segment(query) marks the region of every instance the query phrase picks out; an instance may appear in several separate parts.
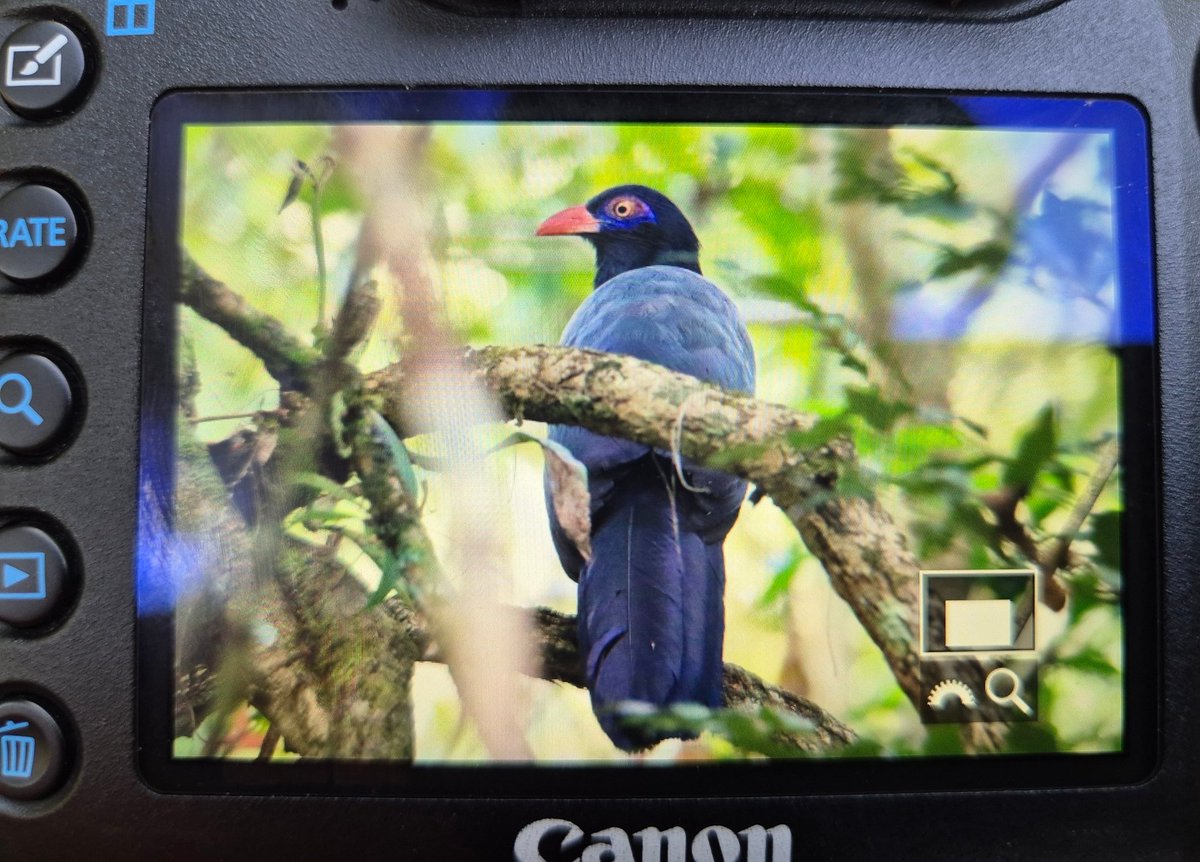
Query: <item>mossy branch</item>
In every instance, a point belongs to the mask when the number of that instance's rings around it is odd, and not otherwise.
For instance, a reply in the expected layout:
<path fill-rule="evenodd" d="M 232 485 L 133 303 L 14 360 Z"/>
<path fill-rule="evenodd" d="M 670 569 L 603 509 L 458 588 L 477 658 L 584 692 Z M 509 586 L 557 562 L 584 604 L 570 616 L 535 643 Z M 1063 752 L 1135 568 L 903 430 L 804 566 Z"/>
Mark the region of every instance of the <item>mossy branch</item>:
<path fill-rule="evenodd" d="M 637 359 L 562 347 L 487 348 L 466 354 L 468 364 L 512 417 L 576 425 L 679 452 L 685 458 L 748 478 L 766 492 L 789 516 L 886 657 L 905 693 L 916 702 L 920 697 L 915 652 L 917 567 L 899 530 L 878 502 L 836 495 L 837 477 L 855 462 L 851 443 L 841 438 L 813 447 L 802 442 L 816 420 L 791 410 L 732 393 Z M 323 357 L 292 338 L 277 321 L 250 308 L 235 292 L 206 274 L 190 258 L 183 266 L 180 299 L 255 353 L 286 390 L 307 391 L 323 366 Z M 728 706 L 766 706 L 792 711 L 817 727 L 814 737 L 795 741 L 803 748 L 834 748 L 854 739 L 851 731 L 815 704 L 771 686 L 739 667 L 726 665 L 725 689 Z M 531 613 L 543 663 L 533 675 L 580 684 L 574 629 L 564 636 L 564 619 L 542 608 Z M 365 377 L 358 393 L 399 430 L 406 425 L 400 400 L 404 369 L 395 365 Z M 377 470 L 383 463 L 366 446 L 357 447 L 356 465 L 373 478 L 376 503 L 387 500 L 395 478 Z"/>
<path fill-rule="evenodd" d="M 837 593 L 847 602 L 884 655 L 906 695 L 917 706 L 921 698 L 917 645 L 918 563 L 897 523 L 877 500 L 838 492 L 838 478 L 855 469 L 855 447 L 841 437 L 813 446 L 807 439 L 817 419 L 787 408 L 731 392 L 635 358 L 567 347 L 488 347 L 467 352 L 465 360 L 513 418 L 574 425 L 678 453 L 696 463 L 717 468 L 753 482 L 788 515 L 808 547 L 825 568 Z M 397 364 L 367 376 L 363 385 L 378 396 L 385 418 L 403 428 L 403 365 Z"/>

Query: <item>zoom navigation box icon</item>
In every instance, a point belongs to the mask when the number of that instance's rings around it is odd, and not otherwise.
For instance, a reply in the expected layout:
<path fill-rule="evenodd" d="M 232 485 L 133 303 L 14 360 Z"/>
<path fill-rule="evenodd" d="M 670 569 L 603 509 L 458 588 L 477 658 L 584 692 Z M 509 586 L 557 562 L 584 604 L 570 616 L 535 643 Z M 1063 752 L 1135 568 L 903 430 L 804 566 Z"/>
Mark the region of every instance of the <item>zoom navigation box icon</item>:
<path fill-rule="evenodd" d="M 920 575 L 921 717 L 924 723 L 1010 722 L 1033 721 L 1037 719 L 1038 671 L 1036 636 L 1037 575 L 1033 570 L 921 571 Z"/>
<path fill-rule="evenodd" d="M 1036 573 L 1032 570 L 958 570 L 954 571 L 921 571 L 920 578 L 921 641 L 923 654 L 968 654 L 1030 652 L 1035 649 Z"/>

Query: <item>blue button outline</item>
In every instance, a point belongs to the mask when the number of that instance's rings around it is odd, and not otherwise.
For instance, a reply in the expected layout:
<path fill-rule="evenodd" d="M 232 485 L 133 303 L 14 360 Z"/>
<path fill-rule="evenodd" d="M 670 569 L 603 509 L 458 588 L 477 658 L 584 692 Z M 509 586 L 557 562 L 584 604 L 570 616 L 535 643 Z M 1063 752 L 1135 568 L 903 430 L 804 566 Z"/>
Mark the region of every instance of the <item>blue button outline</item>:
<path fill-rule="evenodd" d="M 0 572 L 5 561 L 34 561 L 38 569 L 34 575 L 37 587 L 36 591 L 23 593 L 6 593 L 0 588 L 0 602 L 9 601 L 41 601 L 47 599 L 46 568 L 46 554 L 42 552 L 11 552 L 7 553 L 0 553 Z"/>
<path fill-rule="evenodd" d="M 108 0 L 106 20 L 106 35 L 114 37 L 131 36 L 146 36 L 155 34 L 155 22 L 156 0 Z M 146 21 L 142 26 L 135 25 L 138 9 L 146 9 Z M 126 16 L 126 23 L 122 25 L 117 25 L 117 14 L 123 11 Z"/>

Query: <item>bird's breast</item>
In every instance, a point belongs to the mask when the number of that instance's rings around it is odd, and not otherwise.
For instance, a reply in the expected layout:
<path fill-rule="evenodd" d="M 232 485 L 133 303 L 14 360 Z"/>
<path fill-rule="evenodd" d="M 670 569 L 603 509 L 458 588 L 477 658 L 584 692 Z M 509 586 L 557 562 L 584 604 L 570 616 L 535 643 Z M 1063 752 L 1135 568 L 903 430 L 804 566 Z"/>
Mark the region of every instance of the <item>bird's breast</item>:
<path fill-rule="evenodd" d="M 755 356 L 744 322 L 732 300 L 704 276 L 679 267 L 653 266 L 628 271 L 604 283 L 579 307 L 563 334 L 564 345 L 583 347 L 640 358 L 730 389 L 752 393 L 755 381 Z"/>

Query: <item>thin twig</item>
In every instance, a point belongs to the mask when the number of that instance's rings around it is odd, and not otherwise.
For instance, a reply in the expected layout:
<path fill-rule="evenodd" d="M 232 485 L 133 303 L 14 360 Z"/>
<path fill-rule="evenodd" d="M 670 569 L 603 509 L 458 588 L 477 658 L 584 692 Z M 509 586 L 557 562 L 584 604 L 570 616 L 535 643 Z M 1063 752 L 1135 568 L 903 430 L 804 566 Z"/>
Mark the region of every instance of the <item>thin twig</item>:
<path fill-rule="evenodd" d="M 210 322 L 222 328 L 236 341 L 253 353 L 263 364 L 268 373 L 277 380 L 284 389 L 307 391 L 310 376 L 321 358 L 319 353 L 290 334 L 278 320 L 255 309 L 239 295 L 204 271 L 190 256 L 185 256 L 180 268 L 179 300 Z"/>
<path fill-rule="evenodd" d="M 196 425 L 221 421 L 230 421 L 256 418 L 262 414 L 259 412 L 252 412 L 248 413 L 229 414 L 188 419 L 191 425 Z"/>
<path fill-rule="evenodd" d="M 687 480 L 684 472 L 683 459 L 681 452 L 682 447 L 683 429 L 685 415 L 689 402 L 696 397 L 702 397 L 704 393 L 694 393 L 680 405 L 679 412 L 673 430 L 671 452 L 672 463 L 679 482 L 688 491 L 699 494 L 711 494 L 710 488 L 694 487 Z"/>
<path fill-rule="evenodd" d="M 328 280 L 321 212 L 322 188 L 314 183 L 313 199 L 310 208 L 311 219 L 318 272 L 318 308 L 316 330 L 318 335 L 326 333 L 327 290 Z"/>
<path fill-rule="evenodd" d="M 281 739 L 281 735 L 277 727 L 272 723 L 268 728 L 261 744 L 259 752 L 255 759 L 255 762 L 269 762 L 272 758 L 277 747 Z"/>
<path fill-rule="evenodd" d="M 1083 493 L 1077 501 L 1063 527 L 1049 552 L 1042 555 L 1045 560 L 1045 578 L 1051 578 L 1057 570 L 1068 566 L 1071 546 L 1096 504 L 1115 471 L 1119 461 L 1119 444 L 1115 438 L 1105 444 L 1099 452 L 1098 465 Z"/>

